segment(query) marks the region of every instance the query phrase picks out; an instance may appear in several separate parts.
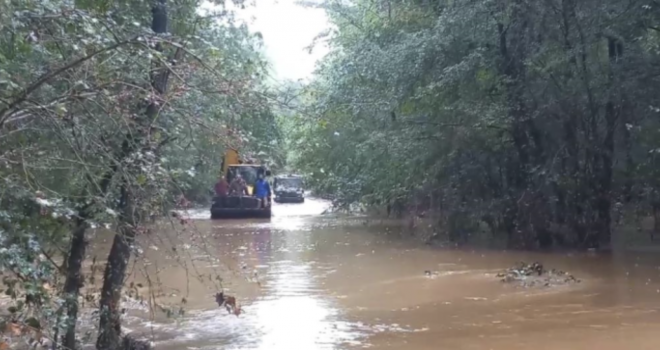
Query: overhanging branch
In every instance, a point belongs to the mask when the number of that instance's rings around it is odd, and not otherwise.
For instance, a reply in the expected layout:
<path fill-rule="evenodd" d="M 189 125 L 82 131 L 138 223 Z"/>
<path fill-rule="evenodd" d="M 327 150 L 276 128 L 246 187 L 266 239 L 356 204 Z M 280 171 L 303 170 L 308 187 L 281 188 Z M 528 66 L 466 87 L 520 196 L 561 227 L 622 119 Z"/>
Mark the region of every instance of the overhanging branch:
<path fill-rule="evenodd" d="M 137 38 L 135 38 L 130 40 L 119 42 L 76 59 L 55 70 L 48 72 L 17 94 L 7 106 L 0 110 L 0 129 L 4 124 L 13 114 L 18 106 L 22 103 L 34 92 L 42 86 L 57 76 L 89 60 L 98 55 L 118 48 L 125 45 L 135 42 Z"/>

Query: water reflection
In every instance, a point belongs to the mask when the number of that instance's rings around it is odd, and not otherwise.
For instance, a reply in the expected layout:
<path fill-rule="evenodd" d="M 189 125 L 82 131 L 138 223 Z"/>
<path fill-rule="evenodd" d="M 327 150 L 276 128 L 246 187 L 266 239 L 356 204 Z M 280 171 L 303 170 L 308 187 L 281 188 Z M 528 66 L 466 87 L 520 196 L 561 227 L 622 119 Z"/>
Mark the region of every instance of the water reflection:
<path fill-rule="evenodd" d="M 264 332 L 258 349 L 323 349 L 334 348 L 334 344 L 340 336 L 335 330 L 333 324 L 339 312 L 331 304 L 329 300 L 323 300 L 318 292 L 318 286 L 310 274 L 312 267 L 298 265 L 294 255 L 289 257 L 293 260 L 284 261 L 274 266 L 273 273 L 277 276 L 271 283 L 269 296 L 263 298 L 254 304 L 258 327 Z M 287 253 L 293 255 L 296 253 Z"/>
<path fill-rule="evenodd" d="M 260 339 L 259 349 L 334 349 L 338 341 L 351 339 L 350 334 L 342 334 L 334 323 L 337 321 L 339 312 L 328 297 L 324 297 L 314 270 L 319 267 L 312 261 L 314 247 L 310 243 L 310 236 L 302 232 L 277 230 L 270 243 L 277 248 L 271 257 L 272 261 L 264 287 L 264 294 L 251 306 L 251 312 L 255 314 L 257 327 L 263 335 Z M 275 222 L 273 226 L 279 228 L 283 227 Z"/>
<path fill-rule="evenodd" d="M 272 222 L 242 221 L 213 222 L 214 236 L 218 243 L 219 254 L 234 257 L 244 276 L 258 285 L 256 295 L 250 300 L 243 299 L 245 313 L 238 318 L 221 309 L 193 312 L 180 324 L 155 326 L 160 332 L 170 334 L 158 342 L 159 348 L 172 349 L 184 346 L 202 349 L 334 349 L 347 342 L 356 343 L 360 333 L 343 320 L 332 298 L 325 293 L 318 278 L 320 266 L 313 261 L 315 246 L 310 235 L 302 230 L 295 229 L 304 226 L 310 215 L 318 215 L 327 207 L 327 203 L 308 201 L 309 207 L 297 207 L 289 205 L 278 205 Z M 199 213 L 192 213 L 191 217 L 200 217 Z M 241 288 L 233 285 L 235 291 Z"/>

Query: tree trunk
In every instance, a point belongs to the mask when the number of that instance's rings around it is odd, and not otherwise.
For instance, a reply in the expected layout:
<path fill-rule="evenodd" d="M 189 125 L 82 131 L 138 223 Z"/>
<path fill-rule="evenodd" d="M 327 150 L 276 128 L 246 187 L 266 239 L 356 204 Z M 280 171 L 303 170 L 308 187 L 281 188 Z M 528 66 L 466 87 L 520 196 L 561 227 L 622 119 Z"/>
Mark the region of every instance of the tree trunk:
<path fill-rule="evenodd" d="M 101 298 L 100 315 L 99 336 L 97 342 L 97 349 L 102 350 L 117 350 L 122 343 L 121 334 L 121 314 L 119 306 L 121 299 L 121 295 L 127 267 L 131 254 L 131 247 L 134 241 L 135 235 L 135 229 L 124 223 L 120 230 L 119 234 L 115 235 L 104 275 L 104 280 Z"/>
<path fill-rule="evenodd" d="M 78 301 L 79 291 L 83 284 L 81 273 L 81 269 L 85 254 L 87 243 L 85 239 L 85 234 L 88 226 L 85 218 L 78 218 L 76 222 L 67 261 L 67 274 L 64 289 L 65 298 L 67 305 L 67 313 L 68 319 L 67 330 L 64 336 L 62 347 L 69 349 L 76 349 L 76 327 L 78 312 Z"/>
<path fill-rule="evenodd" d="M 622 141 L 625 154 L 625 176 L 623 188 L 622 198 L 625 203 L 629 203 L 634 199 L 633 189 L 635 166 L 632 155 L 632 139 L 629 127 L 633 125 L 633 110 L 629 98 L 623 93 L 622 100 L 621 126 L 622 134 Z"/>
<path fill-rule="evenodd" d="M 618 95 L 614 92 L 617 79 L 616 78 L 615 68 L 623 53 L 623 44 L 619 41 L 613 38 L 608 38 L 608 50 L 610 65 L 609 83 L 610 87 L 610 95 L 605 107 L 605 134 L 601 150 L 600 149 L 601 159 L 599 172 L 600 174 L 597 184 L 596 201 L 597 219 L 596 232 L 598 235 L 597 245 L 601 246 L 606 246 L 610 244 L 611 238 L 611 207 L 613 168 L 614 144 L 614 138 L 618 115 L 619 106 L 615 104 Z"/>
<path fill-rule="evenodd" d="M 72 234 L 72 239 L 68 257 L 66 261 L 66 279 L 64 289 L 68 320 L 67 330 L 62 341 L 62 346 L 67 349 L 76 349 L 76 327 L 78 312 L 78 302 L 79 292 L 84 283 L 81 272 L 82 264 L 84 260 L 87 244 L 85 237 L 88 226 L 87 220 L 93 216 L 90 207 L 86 206 L 79 213 Z M 117 172 L 118 166 L 116 161 L 101 180 L 98 193 L 102 197 L 107 194 L 112 179 Z M 119 160 L 125 158 L 128 154 L 123 153 L 118 156 Z M 90 184 L 94 183 L 94 179 L 89 179 Z"/>
<path fill-rule="evenodd" d="M 97 350 L 118 350 L 123 342 L 121 336 L 121 315 L 120 308 L 121 294 L 133 243 L 136 236 L 136 227 L 145 219 L 138 215 L 139 211 L 136 205 L 138 195 L 134 193 L 130 177 L 125 175 L 122 179 L 121 189 L 119 233 L 115 236 L 104 274 L 104 281 L 101 294 L 100 311 L 99 336 L 96 344 Z M 132 137 L 127 135 L 123 147 L 128 154 L 137 149 L 138 144 L 149 136 L 152 123 L 159 112 L 159 106 L 157 101 L 153 101 L 147 106 L 145 114 L 145 124 Z M 152 30 L 157 34 L 167 33 L 167 15 L 166 0 L 155 0 L 152 7 Z M 154 68 L 151 74 L 151 86 L 159 95 L 163 95 L 167 89 L 169 70 L 154 60 Z M 156 50 L 162 50 L 161 46 L 157 43 Z"/>

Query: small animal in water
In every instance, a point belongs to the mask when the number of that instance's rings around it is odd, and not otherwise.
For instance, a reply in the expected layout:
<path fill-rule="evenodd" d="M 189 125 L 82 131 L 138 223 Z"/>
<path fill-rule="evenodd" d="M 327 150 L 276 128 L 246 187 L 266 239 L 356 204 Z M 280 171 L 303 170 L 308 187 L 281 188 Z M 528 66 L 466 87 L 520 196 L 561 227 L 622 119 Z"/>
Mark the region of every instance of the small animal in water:
<path fill-rule="evenodd" d="M 189 223 L 189 218 L 187 218 L 183 216 L 179 213 L 173 210 L 169 212 L 171 213 L 170 214 L 173 218 L 178 219 L 181 225 L 185 225 L 185 224 Z"/>
<path fill-rule="evenodd" d="M 220 307 L 225 307 L 229 313 L 233 313 L 237 316 L 239 316 L 241 312 L 241 309 L 239 305 L 237 305 L 235 297 L 231 296 L 225 296 L 223 291 L 215 294 L 215 299 L 219 306 Z"/>

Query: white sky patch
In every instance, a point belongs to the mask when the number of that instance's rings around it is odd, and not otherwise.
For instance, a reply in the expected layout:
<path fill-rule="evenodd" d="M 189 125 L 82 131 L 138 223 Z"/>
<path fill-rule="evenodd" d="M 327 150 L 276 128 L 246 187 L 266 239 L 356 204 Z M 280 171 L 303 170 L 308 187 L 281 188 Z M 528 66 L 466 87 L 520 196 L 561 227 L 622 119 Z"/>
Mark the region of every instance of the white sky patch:
<path fill-rule="evenodd" d="M 237 17 L 246 23 L 252 32 L 260 32 L 263 37 L 266 53 L 272 65 L 272 77 L 278 80 L 286 79 L 295 80 L 308 80 L 312 75 L 317 61 L 323 57 L 328 51 L 327 46 L 321 41 L 315 44 L 311 53 L 305 49 L 313 42 L 315 37 L 330 27 L 324 10 L 304 7 L 296 4 L 296 0 L 255 0 L 254 6 L 248 4 L 245 9 L 236 9 Z"/>

